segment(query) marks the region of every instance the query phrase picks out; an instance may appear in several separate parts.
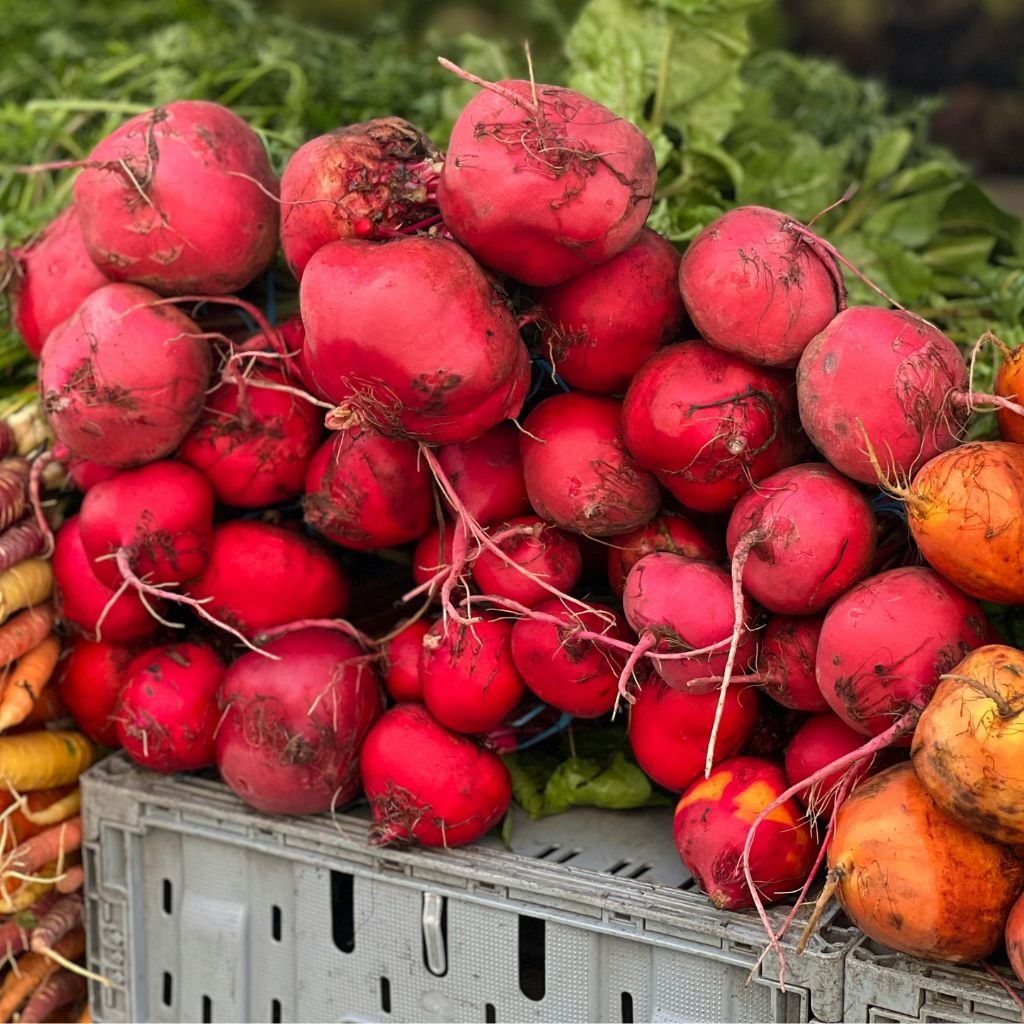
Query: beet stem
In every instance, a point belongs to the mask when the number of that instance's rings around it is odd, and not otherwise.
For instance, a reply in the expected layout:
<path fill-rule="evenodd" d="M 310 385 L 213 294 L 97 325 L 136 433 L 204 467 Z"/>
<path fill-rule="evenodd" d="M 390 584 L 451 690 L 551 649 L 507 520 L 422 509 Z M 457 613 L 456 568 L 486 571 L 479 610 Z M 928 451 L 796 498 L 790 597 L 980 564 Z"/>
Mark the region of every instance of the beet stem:
<path fill-rule="evenodd" d="M 54 537 L 42 508 L 41 495 L 41 483 L 43 474 L 48 465 L 55 461 L 56 457 L 51 450 L 39 454 L 33 461 L 29 477 L 29 488 L 30 500 L 36 523 L 45 543 L 41 557 L 48 558 L 54 553 Z"/>
<path fill-rule="evenodd" d="M 618 712 L 620 700 L 624 699 L 631 705 L 636 702 L 636 697 L 628 691 L 629 683 L 637 663 L 646 652 L 656 645 L 657 640 L 653 632 L 645 631 L 641 636 L 638 642 L 627 660 L 619 677 L 618 684 L 618 691 L 612 717 L 613 721 Z"/>
<path fill-rule="evenodd" d="M 285 635 L 305 629 L 313 628 L 332 629 L 343 633 L 355 640 L 368 651 L 378 647 L 378 642 L 373 639 L 346 620 L 342 619 L 303 619 L 271 628 L 263 631 L 256 635 L 255 639 L 257 643 L 264 644 Z"/>
<path fill-rule="evenodd" d="M 537 117 L 540 113 L 539 104 L 530 102 L 523 97 L 499 84 L 487 81 L 463 69 L 451 61 L 443 57 L 437 57 L 438 61 L 443 67 L 466 81 L 493 92 L 515 105 L 531 112 Z"/>

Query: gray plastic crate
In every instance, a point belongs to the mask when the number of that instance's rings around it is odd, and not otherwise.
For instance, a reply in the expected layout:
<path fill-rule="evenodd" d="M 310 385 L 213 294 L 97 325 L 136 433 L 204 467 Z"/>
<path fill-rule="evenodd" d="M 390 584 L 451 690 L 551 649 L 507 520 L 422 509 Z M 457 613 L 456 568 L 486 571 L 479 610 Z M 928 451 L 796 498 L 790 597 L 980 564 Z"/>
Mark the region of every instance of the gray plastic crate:
<path fill-rule="evenodd" d="M 932 1024 L 963 1024 L 981 1022 L 1021 1021 L 1021 1010 L 999 984 L 981 969 L 930 962 L 895 953 L 867 939 L 862 939 L 851 950 L 847 959 L 844 1020 L 852 1022 L 870 1022 L 880 1024 L 904 1024 L 908 1022 L 928 1022 Z M 1008 970 L 999 971 L 1019 992 L 1021 988 Z"/>
<path fill-rule="evenodd" d="M 827 922 L 802 956 L 789 951 L 785 991 L 779 990 L 777 960 L 768 956 L 750 983 L 747 976 L 765 944 L 762 928 L 753 915 L 717 912 L 694 887 L 673 849 L 670 809 L 618 813 L 579 809 L 537 822 L 516 818 L 509 852 L 493 837 L 479 846 L 443 851 L 377 849 L 367 844 L 367 819 L 358 813 L 302 818 L 261 815 L 242 804 L 221 783 L 197 777 L 165 777 L 144 771 L 117 755 L 92 768 L 83 780 L 89 966 L 113 983 L 91 988 L 93 1014 L 97 1022 L 146 1021 L 795 1021 L 841 1021 L 845 956 L 857 935 Z"/>

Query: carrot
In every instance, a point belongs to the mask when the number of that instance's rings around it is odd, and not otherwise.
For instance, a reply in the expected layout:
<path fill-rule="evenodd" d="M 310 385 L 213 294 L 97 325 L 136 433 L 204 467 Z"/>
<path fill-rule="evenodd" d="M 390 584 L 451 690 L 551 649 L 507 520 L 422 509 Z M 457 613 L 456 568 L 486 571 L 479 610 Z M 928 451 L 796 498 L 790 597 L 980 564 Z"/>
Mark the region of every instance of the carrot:
<path fill-rule="evenodd" d="M 0 853 L 8 852 L 12 848 L 43 831 L 46 827 L 57 824 L 78 814 L 81 806 L 81 796 L 77 783 L 71 785 L 30 792 L 20 795 L 3 792 L 3 797 L 17 798 L 17 804 L 6 816 L 0 812 L 0 847 Z"/>
<path fill-rule="evenodd" d="M 61 877 L 56 881 L 55 888 L 58 893 L 65 895 L 74 894 L 83 889 L 84 885 L 84 868 L 81 864 L 68 867 Z"/>
<path fill-rule="evenodd" d="M 15 612 L 41 604 L 51 598 L 53 591 L 53 571 L 50 561 L 42 558 L 31 558 L 0 574 L 0 623 L 7 621 Z"/>
<path fill-rule="evenodd" d="M 79 815 L 73 818 L 50 827 L 17 846 L 4 861 L 0 876 L 14 872 L 20 875 L 33 875 L 48 863 L 65 858 L 70 853 L 80 849 L 82 838 L 82 820 Z"/>
<path fill-rule="evenodd" d="M 15 956 L 29 948 L 32 930 L 55 902 L 57 896 L 48 893 L 35 903 L 30 910 L 7 917 L 0 926 L 0 959 L 6 959 Z"/>
<path fill-rule="evenodd" d="M 81 773 L 93 764 L 99 756 L 99 748 L 80 732 L 69 730 L 41 730 L 34 732 L 0 737 L 0 786 L 9 786 L 20 792 L 57 787 L 75 782 Z"/>
<path fill-rule="evenodd" d="M 8 680 L 0 696 L 0 733 L 24 720 L 31 711 L 36 701 L 53 676 L 61 652 L 61 643 L 58 637 L 51 633 L 42 642 L 19 658 L 15 669 Z"/>
<path fill-rule="evenodd" d="M 0 886 L 0 914 L 17 914 L 34 907 L 43 896 L 51 895 L 55 885 L 55 878 L 60 874 L 58 862 L 54 861 L 42 868 L 31 881 L 22 882 L 12 891 Z"/>
<path fill-rule="evenodd" d="M 4 572 L 26 560 L 41 554 L 46 548 L 47 540 L 38 521 L 31 514 L 0 534 L 0 572 Z"/>
<path fill-rule="evenodd" d="M 61 696 L 59 688 L 55 686 L 49 686 L 43 692 L 26 718 L 8 732 L 24 732 L 64 720 L 71 721 L 71 714 Z"/>
<path fill-rule="evenodd" d="M 0 1022 L 7 1024 L 22 1003 L 62 965 L 57 960 L 44 954 L 29 952 L 19 957 L 16 962 L 17 969 L 8 972 L 0 989 Z M 62 961 L 72 961 L 82 955 L 85 949 L 84 931 L 80 928 L 64 936 L 52 949 Z"/>
<path fill-rule="evenodd" d="M 59 939 L 82 923 L 84 905 L 81 893 L 78 892 L 61 896 L 38 918 L 38 922 L 31 933 L 30 948 L 33 952 L 43 953 L 45 949 L 54 946 Z"/>
<path fill-rule="evenodd" d="M 90 1007 L 87 1004 L 82 1011 L 75 1024 L 93 1024 L 93 1020 Z"/>
<path fill-rule="evenodd" d="M 52 601 L 47 602 L 21 612 L 0 627 L 0 664 L 7 664 L 24 655 L 44 641 L 51 632 L 55 622 L 55 607 Z M 0 545 L 4 539 L 0 537 Z"/>
<path fill-rule="evenodd" d="M 76 1003 L 86 995 L 87 983 L 84 977 L 66 968 L 61 967 L 50 975 L 48 979 L 35 990 L 19 1016 L 19 1024 L 39 1024 L 52 1016 L 55 1011 L 72 1003 Z"/>
<path fill-rule="evenodd" d="M 6 529 L 23 516 L 28 503 L 28 485 L 30 468 L 29 464 L 25 459 L 14 457 L 0 460 L 0 531 Z"/>

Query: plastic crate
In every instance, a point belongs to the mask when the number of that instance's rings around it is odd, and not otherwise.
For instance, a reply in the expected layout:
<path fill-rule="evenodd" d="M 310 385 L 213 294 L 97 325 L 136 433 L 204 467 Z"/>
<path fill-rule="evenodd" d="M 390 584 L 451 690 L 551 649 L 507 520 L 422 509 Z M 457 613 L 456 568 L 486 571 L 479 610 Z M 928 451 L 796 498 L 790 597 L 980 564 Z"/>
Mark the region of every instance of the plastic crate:
<path fill-rule="evenodd" d="M 1021 1021 L 1021 1010 L 999 984 L 981 969 L 930 962 L 895 953 L 867 939 L 862 939 L 851 950 L 847 960 L 845 991 L 845 1020 L 883 1024 L 902 1024 L 906 1022 L 928 1022 L 932 1024 L 963 1024 L 967 1022 L 984 1022 Z M 1020 990 L 1019 985 L 1008 970 L 1000 970 L 1006 980 Z"/>
<path fill-rule="evenodd" d="M 790 951 L 784 992 L 779 989 L 777 962 L 769 956 L 748 984 L 748 975 L 766 942 L 754 915 L 718 912 L 693 887 L 673 848 L 669 809 L 613 813 L 579 809 L 537 822 L 516 818 L 509 852 L 495 838 L 477 846 L 446 851 L 378 849 L 367 844 L 367 820 L 358 813 L 301 818 L 261 815 L 242 804 L 221 783 L 199 777 L 165 777 L 144 771 L 117 755 L 96 766 L 82 779 L 89 966 L 112 983 L 92 986 L 92 1008 L 96 1021 L 646 1021 L 841 1021 L 844 959 L 857 938 L 852 930 L 827 922 L 801 957 Z"/>

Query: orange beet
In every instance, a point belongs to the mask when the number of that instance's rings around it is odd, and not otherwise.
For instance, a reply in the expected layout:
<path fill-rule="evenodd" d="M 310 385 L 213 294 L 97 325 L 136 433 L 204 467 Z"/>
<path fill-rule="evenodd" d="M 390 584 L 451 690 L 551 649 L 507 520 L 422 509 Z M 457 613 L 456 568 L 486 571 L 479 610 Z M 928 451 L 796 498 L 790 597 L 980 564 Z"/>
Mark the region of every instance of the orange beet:
<path fill-rule="evenodd" d="M 838 810 L 834 835 L 827 851 L 829 868 L 837 876 L 839 901 L 856 925 L 871 938 L 892 949 L 923 958 L 957 963 L 979 960 L 991 955 L 999 946 L 1010 909 L 1024 885 L 1024 864 L 1010 849 L 968 829 L 946 814 L 930 797 L 910 764 L 899 764 L 863 782 Z"/>
<path fill-rule="evenodd" d="M 742 853 L 749 829 L 761 811 L 789 787 L 782 768 L 772 762 L 756 757 L 736 757 L 721 762 L 706 779 L 701 777 L 686 790 L 676 806 L 674 826 L 675 839 L 680 858 L 718 909 L 739 909 L 754 905 L 742 869 Z M 792 799 L 773 810 L 759 826 L 750 854 L 751 873 L 763 900 L 768 903 L 800 889 L 812 867 L 818 849 L 799 805 Z"/>
<path fill-rule="evenodd" d="M 1020 404 L 1024 402 L 1024 348 L 1003 349 L 1003 360 L 997 373 L 993 390 L 994 394 Z M 1011 410 L 1000 408 L 996 414 L 999 433 L 1004 441 L 1024 444 L 1024 418 Z"/>
<path fill-rule="evenodd" d="M 1024 898 L 1018 898 L 1010 912 L 1005 929 L 1005 940 L 1007 955 L 1014 972 L 1019 979 L 1024 981 Z"/>
<path fill-rule="evenodd" d="M 1024 763 L 1024 653 L 1007 645 L 991 644 L 973 650 L 941 683 L 921 714 L 912 741 L 912 759 L 920 781 L 941 808 L 964 825 L 995 840 L 1012 845 L 1024 844 L 1024 780 L 1019 766 Z"/>

